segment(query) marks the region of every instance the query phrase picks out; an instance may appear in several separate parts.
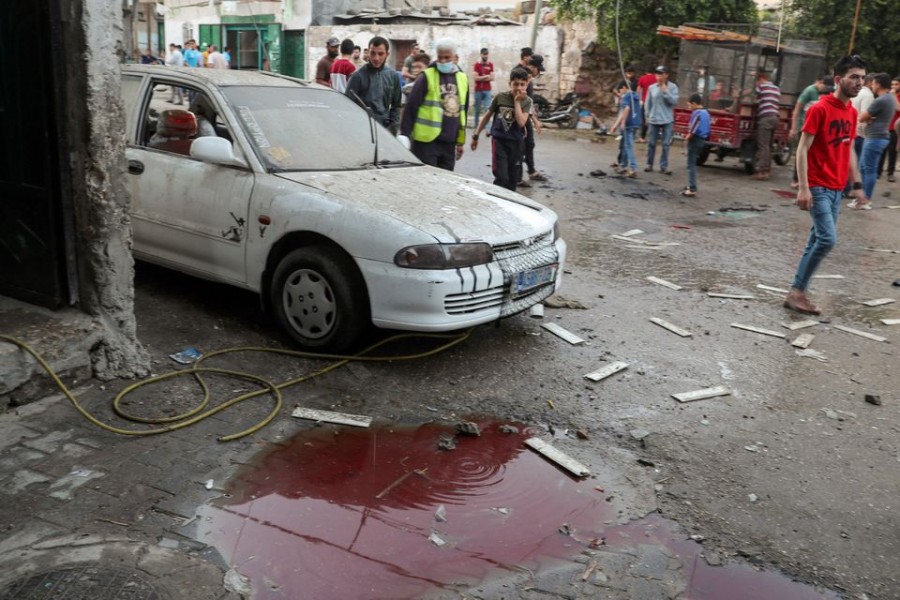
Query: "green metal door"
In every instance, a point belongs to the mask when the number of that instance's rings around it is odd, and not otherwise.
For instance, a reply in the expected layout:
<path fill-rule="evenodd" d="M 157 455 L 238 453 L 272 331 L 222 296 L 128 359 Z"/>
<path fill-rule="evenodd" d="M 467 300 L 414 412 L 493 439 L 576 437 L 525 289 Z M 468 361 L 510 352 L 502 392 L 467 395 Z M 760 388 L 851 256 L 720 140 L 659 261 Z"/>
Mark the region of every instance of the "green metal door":
<path fill-rule="evenodd" d="M 305 31 L 284 31 L 284 43 L 282 55 L 282 73 L 294 77 L 305 79 Z"/>
<path fill-rule="evenodd" d="M 209 25 L 201 25 L 199 27 L 199 42 L 201 49 L 204 45 L 216 45 L 221 51 L 222 47 L 222 43 L 221 26 L 217 24 Z"/>

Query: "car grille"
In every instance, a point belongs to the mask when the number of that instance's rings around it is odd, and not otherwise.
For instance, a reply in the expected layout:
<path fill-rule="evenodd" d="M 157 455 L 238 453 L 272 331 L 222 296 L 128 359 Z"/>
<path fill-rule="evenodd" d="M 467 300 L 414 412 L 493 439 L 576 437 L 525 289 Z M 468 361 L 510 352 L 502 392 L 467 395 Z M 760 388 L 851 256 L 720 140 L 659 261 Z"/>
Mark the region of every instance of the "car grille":
<path fill-rule="evenodd" d="M 497 245 L 493 247 L 495 261 L 500 267 L 504 276 L 503 285 L 495 286 L 485 290 L 447 295 L 444 302 L 447 313 L 452 315 L 469 314 L 500 307 L 500 316 L 503 317 L 518 313 L 539 302 L 553 293 L 555 287 L 553 282 L 543 285 L 516 297 L 512 296 L 510 290 L 513 274 L 556 263 L 559 257 L 550 232 L 529 240 Z"/>

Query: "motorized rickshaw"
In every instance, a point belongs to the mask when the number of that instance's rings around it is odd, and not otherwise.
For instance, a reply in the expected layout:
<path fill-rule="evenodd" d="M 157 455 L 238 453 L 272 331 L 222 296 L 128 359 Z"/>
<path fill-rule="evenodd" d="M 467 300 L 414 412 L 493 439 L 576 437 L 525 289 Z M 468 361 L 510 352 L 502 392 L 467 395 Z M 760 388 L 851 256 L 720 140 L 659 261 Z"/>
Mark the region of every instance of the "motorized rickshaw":
<path fill-rule="evenodd" d="M 825 62 L 825 44 L 817 41 L 780 38 L 778 31 L 750 25 L 688 24 L 677 27 L 659 26 L 658 34 L 681 39 L 676 81 L 679 87 L 679 102 L 675 110 L 675 136 L 682 138 L 687 134 L 691 111 L 687 104 L 692 93 L 700 93 L 711 117 L 711 134 L 704 151 L 699 155 L 697 164 L 702 166 L 713 152 L 719 161 L 730 155 L 739 155 L 747 173 L 753 173 L 756 150 L 755 82 L 758 70 L 764 70 L 781 90 L 781 103 L 780 119 L 773 136 L 772 156 L 777 165 L 786 165 L 790 161 L 791 147 L 789 136 L 793 108 L 800 93 L 823 73 Z"/>

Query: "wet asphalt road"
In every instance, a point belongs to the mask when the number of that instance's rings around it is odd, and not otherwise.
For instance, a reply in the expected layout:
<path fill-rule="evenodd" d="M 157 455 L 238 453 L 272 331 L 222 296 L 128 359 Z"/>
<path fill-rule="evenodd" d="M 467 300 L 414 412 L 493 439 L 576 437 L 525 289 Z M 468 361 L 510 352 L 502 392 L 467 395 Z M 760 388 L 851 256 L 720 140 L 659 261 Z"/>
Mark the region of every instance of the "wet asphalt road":
<path fill-rule="evenodd" d="M 843 275 L 844 279 L 817 279 L 812 292 L 829 322 L 794 332 L 780 324 L 802 319 L 783 310 L 780 295 L 755 288 L 757 284 L 787 288 L 805 241 L 810 218 L 773 190 L 789 191 L 789 168 L 776 168 L 771 182 L 751 181 L 733 158 L 700 170 L 700 196 L 689 201 L 676 195 L 686 181 L 681 147 L 673 148 L 670 163 L 674 176 L 641 172 L 638 180 L 588 176 L 596 168 L 608 171 L 615 144 L 594 143 L 588 132 L 548 132 L 538 140 L 537 166 L 552 179 L 524 192 L 558 211 L 570 253 L 561 295 L 586 305 L 586 310 L 547 308 L 545 317 L 588 340 L 574 347 L 540 328 L 540 321 L 522 315 L 475 331 L 465 343 L 426 361 L 359 365 L 289 392 L 286 400 L 413 423 L 472 414 L 487 414 L 556 430 L 560 447 L 600 471 L 611 465 L 621 476 L 614 491 L 621 521 L 657 508 L 725 557 L 772 565 L 803 580 L 823 584 L 850 597 L 900 598 L 900 522 L 896 517 L 900 495 L 900 396 L 897 391 L 899 329 L 881 325 L 878 319 L 900 317 L 899 304 L 869 309 L 860 301 L 900 295 L 890 282 L 900 277 L 900 254 L 866 251 L 865 247 L 900 250 L 900 210 L 844 211 L 839 222 L 839 246 L 823 264 L 819 274 Z M 238 345 L 285 344 L 252 295 L 139 264 L 137 282 L 139 333 L 162 371 L 169 368 L 168 354 L 189 345 L 209 349 Z M 463 157 L 457 171 L 490 180 L 488 145 Z M 240 361 L 241 370 L 266 371 L 275 379 L 296 369 L 290 362 L 251 357 Z M 732 395 L 686 404 L 677 403 L 670 394 L 724 385 Z M 824 354 L 827 363 L 797 355 L 789 342 L 802 332 L 816 335 L 810 347 Z M 593 384 L 582 375 L 617 360 L 629 363 L 627 371 Z M 879 181 L 875 206 L 900 203 L 900 185 Z M 654 248 L 609 237 L 638 227 L 641 240 L 679 244 Z M 691 338 L 681 338 L 650 322 L 655 316 L 692 332 Z M 888 337 L 888 342 L 871 341 L 836 329 L 837 324 Z M 785 339 L 735 329 L 734 322 L 786 333 Z M 753 300 L 711 299 L 706 292 L 747 293 Z M 676 291 L 645 280 L 656 276 L 684 287 Z M 641 445 L 628 434 L 637 428 L 650 432 Z M 721 213 L 720 208 L 750 206 L 766 210 Z M 882 407 L 864 402 L 868 393 L 881 395 Z M 656 466 L 637 466 L 633 457 L 641 457 Z M 587 432 L 587 440 L 574 439 L 577 428 Z"/>

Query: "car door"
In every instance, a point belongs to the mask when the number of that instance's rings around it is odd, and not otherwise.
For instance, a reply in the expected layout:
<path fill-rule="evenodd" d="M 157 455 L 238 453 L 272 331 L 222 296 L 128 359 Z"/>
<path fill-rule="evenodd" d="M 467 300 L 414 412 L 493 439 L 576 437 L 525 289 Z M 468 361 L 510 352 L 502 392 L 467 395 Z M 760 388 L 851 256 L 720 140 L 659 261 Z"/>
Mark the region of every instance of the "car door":
<path fill-rule="evenodd" d="M 143 89 L 142 100 L 127 151 L 129 188 L 132 198 L 132 218 L 134 233 L 134 253 L 139 258 L 207 278 L 246 286 L 246 242 L 248 210 L 254 179 L 253 173 L 249 168 L 208 163 L 189 157 L 190 140 L 199 135 L 217 135 L 233 142 L 234 136 L 221 117 L 221 109 L 210 88 L 161 77 L 149 77 Z M 170 117 L 186 118 L 182 110 L 189 110 L 200 122 L 198 133 L 183 140 L 158 136 L 157 129 Z M 235 156 L 242 157 L 244 153 L 234 144 Z"/>

